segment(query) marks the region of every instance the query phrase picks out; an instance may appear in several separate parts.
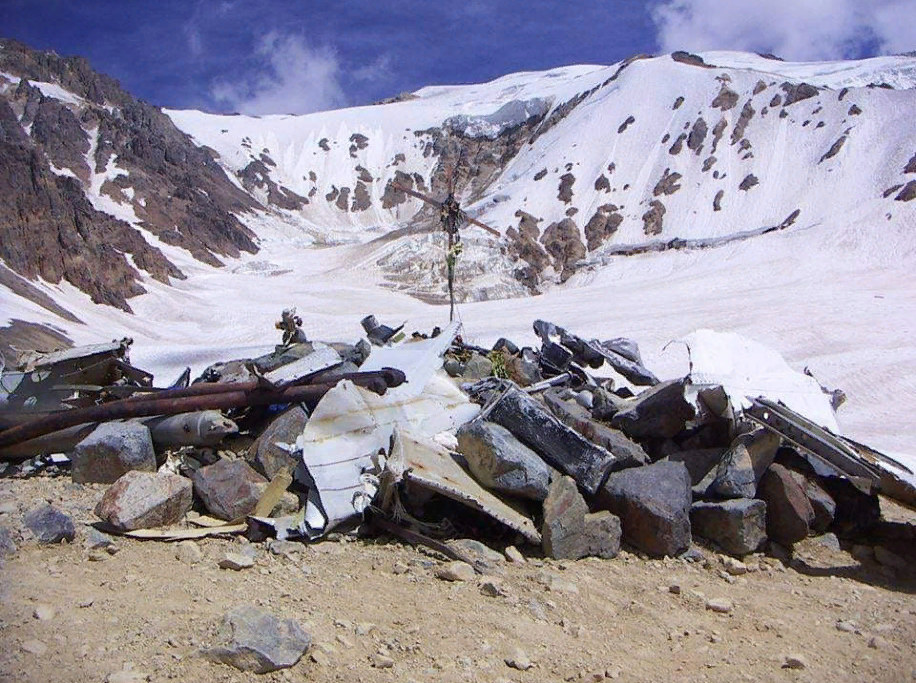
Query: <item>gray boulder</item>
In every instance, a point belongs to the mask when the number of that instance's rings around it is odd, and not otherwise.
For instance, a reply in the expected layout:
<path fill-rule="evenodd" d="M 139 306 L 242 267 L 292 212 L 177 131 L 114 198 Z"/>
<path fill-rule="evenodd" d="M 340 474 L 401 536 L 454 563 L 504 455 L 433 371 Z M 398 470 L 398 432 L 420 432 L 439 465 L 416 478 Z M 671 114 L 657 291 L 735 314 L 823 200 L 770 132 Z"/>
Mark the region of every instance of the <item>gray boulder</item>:
<path fill-rule="evenodd" d="M 766 539 L 766 502 L 756 499 L 732 499 L 720 502 L 697 502 L 692 505 L 690 513 L 691 526 L 693 535 L 712 541 L 730 555 L 743 556 L 756 551 Z"/>
<path fill-rule="evenodd" d="M 773 463 L 762 478 L 758 490 L 758 497 L 765 501 L 767 506 L 767 533 L 768 537 L 782 544 L 791 544 L 806 538 L 811 530 L 811 526 L 815 519 L 814 511 L 803 489 L 794 479 L 790 471 L 778 463 Z"/>
<path fill-rule="evenodd" d="M 252 606 L 240 606 L 234 608 L 223 617 L 217 638 L 224 644 L 203 650 L 203 655 L 210 660 L 230 665 L 240 670 L 261 674 L 294 666 L 311 646 L 311 636 L 293 619 L 280 619 L 271 614 Z"/>
<path fill-rule="evenodd" d="M 690 476 L 682 462 L 659 462 L 645 466 L 612 473 L 596 498 L 597 507 L 610 511 L 621 518 L 624 540 L 652 556 L 677 556 L 687 550 L 691 543 L 690 507 L 692 502 Z"/>
<path fill-rule="evenodd" d="M 803 473 L 789 469 L 791 475 L 803 490 L 814 512 L 814 519 L 811 525 L 812 532 L 823 533 L 833 523 L 836 510 L 836 503 L 830 494 L 813 479 L 805 476 Z"/>
<path fill-rule="evenodd" d="M 612 426 L 619 429 L 632 438 L 672 438 L 684 429 L 687 422 L 696 416 L 696 409 L 685 397 L 686 379 L 663 382 L 638 395 L 627 408 L 616 413 L 611 421 Z"/>
<path fill-rule="evenodd" d="M 723 498 L 751 498 L 756 495 L 759 482 L 773 461 L 781 440 L 780 436 L 764 428 L 759 428 L 747 433 L 739 435 L 722 458 L 714 481 L 711 488 L 711 492 Z"/>
<path fill-rule="evenodd" d="M 679 451 L 667 455 L 666 460 L 676 462 L 681 462 L 686 466 L 691 478 L 691 482 L 695 486 L 699 484 L 719 465 L 725 452 L 722 448 L 704 448 Z"/>
<path fill-rule="evenodd" d="M 480 483 L 491 489 L 524 498 L 541 501 L 547 496 L 550 474 L 550 469 L 540 456 L 515 438 L 509 430 L 495 423 L 483 421 L 475 421 L 464 425 L 457 431 L 459 450 L 465 457 L 471 472 Z"/>
<path fill-rule="evenodd" d="M 63 541 L 72 542 L 75 537 L 75 527 L 72 518 L 50 505 L 45 504 L 37 507 L 25 514 L 22 521 L 40 543 L 59 543 Z"/>
<path fill-rule="evenodd" d="M 134 421 L 102 423 L 85 438 L 77 444 L 69 455 L 72 465 L 72 480 L 77 483 L 113 483 L 128 471 L 156 472 L 157 466 L 153 442 L 148 428 L 143 424 Z"/>
<path fill-rule="evenodd" d="M 298 461 L 285 449 L 277 444 L 293 444 L 298 436 L 302 433 L 308 420 L 308 413 L 299 405 L 295 405 L 275 418 L 252 444 L 249 449 L 248 454 L 249 458 L 260 472 L 270 480 L 281 470 L 286 468 L 291 472 L 295 470 Z"/>
<path fill-rule="evenodd" d="M 557 559 L 577 559 L 589 556 L 612 558 L 619 552 L 621 539 L 621 523 L 619 518 L 607 511 L 589 513 L 585 500 L 579 492 L 573 479 L 563 475 L 551 483 L 549 492 L 543 506 L 544 520 L 541 532 L 544 552 L 546 556 Z"/>
<path fill-rule="evenodd" d="M 465 363 L 460 376 L 467 381 L 473 382 L 492 375 L 493 371 L 493 364 L 491 360 L 479 353 L 473 353 L 470 359 Z"/>
<path fill-rule="evenodd" d="M 259 485 L 267 483 L 266 479 L 249 466 L 246 461 L 222 459 L 211 465 L 202 468 L 192 473 L 193 490 L 210 513 L 221 519 L 229 521 L 243 518 L 254 509 L 259 499 L 262 489 Z"/>
<path fill-rule="evenodd" d="M 180 521 L 189 510 L 193 500 L 191 481 L 179 475 L 132 471 L 126 473 L 108 489 L 95 508 L 95 515 L 119 531 L 129 531 L 137 529 L 165 526 Z"/>

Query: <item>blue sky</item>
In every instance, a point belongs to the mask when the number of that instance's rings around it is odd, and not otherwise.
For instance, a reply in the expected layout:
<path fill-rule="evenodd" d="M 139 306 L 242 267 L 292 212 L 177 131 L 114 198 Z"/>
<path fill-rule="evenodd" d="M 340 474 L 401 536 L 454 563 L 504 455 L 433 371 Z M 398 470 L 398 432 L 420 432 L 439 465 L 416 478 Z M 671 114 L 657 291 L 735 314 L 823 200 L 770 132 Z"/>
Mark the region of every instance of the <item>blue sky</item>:
<path fill-rule="evenodd" d="M 34 47 L 88 57 L 94 67 L 116 78 L 133 94 L 157 105 L 223 112 L 298 113 L 368 103 L 427 85 L 481 82 L 515 71 L 541 70 L 574 63 L 610 64 L 635 54 L 685 50 L 730 49 L 770 52 L 794 60 L 851 58 L 916 50 L 916 0 L 568 0 L 562 3 L 544 0 L 466 0 L 452 4 L 411 0 L 363 0 L 330 2 L 313 0 L 0 0 L 0 36 L 18 39 Z"/>

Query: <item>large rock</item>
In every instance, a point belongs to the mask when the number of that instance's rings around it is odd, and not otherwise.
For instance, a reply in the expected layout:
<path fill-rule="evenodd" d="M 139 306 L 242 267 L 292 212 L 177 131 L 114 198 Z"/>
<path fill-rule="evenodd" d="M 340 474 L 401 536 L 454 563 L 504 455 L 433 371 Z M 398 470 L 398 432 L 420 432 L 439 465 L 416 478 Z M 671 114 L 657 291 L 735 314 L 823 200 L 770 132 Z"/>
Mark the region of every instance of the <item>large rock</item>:
<path fill-rule="evenodd" d="M 587 439 L 608 451 L 617 459 L 619 468 L 623 468 L 643 465 L 649 463 L 649 457 L 643 448 L 620 431 L 599 423 L 591 418 L 591 414 L 587 409 L 576 402 L 562 399 L 558 390 L 548 390 L 544 395 L 545 403 L 553 414 L 565 424 Z"/>
<path fill-rule="evenodd" d="M 567 476 L 559 477 L 552 483 L 543 507 L 544 520 L 541 532 L 544 552 L 546 556 L 557 559 L 577 559 L 589 556 L 608 558 L 615 557 L 619 551 L 621 539 L 621 523 L 619 518 L 607 511 L 589 513 L 588 508 L 573 479 Z"/>
<path fill-rule="evenodd" d="M 767 506 L 767 534 L 769 538 L 783 544 L 791 544 L 806 538 L 811 530 L 811 525 L 815 519 L 814 511 L 802 488 L 794 479 L 790 471 L 778 463 L 773 463 L 764 475 L 758 488 L 758 497 L 765 501 Z"/>
<path fill-rule="evenodd" d="M 44 504 L 33 509 L 24 515 L 23 522 L 28 529 L 32 532 L 39 542 L 46 543 L 58 543 L 63 541 L 72 542 L 75 537 L 75 527 L 72 518 L 50 505 Z"/>
<path fill-rule="evenodd" d="M 95 514 L 105 522 L 120 531 L 129 531 L 137 529 L 158 527 L 175 523 L 182 519 L 191 507 L 193 498 L 191 481 L 182 476 L 164 473 L 152 473 L 132 471 L 126 473 L 108 489 L 95 508 Z"/>
<path fill-rule="evenodd" d="M 293 619 L 280 619 L 271 614 L 252 606 L 240 606 L 234 608 L 223 617 L 217 638 L 224 644 L 205 649 L 203 653 L 208 659 L 230 665 L 240 670 L 261 674 L 294 666 L 311 646 L 311 636 Z"/>
<path fill-rule="evenodd" d="M 756 551 L 766 539 L 766 502 L 756 499 L 734 499 L 720 502 L 696 502 L 691 506 L 690 516 L 693 535 L 713 541 L 728 554 L 742 556 Z"/>
<path fill-rule="evenodd" d="M 725 452 L 722 448 L 701 448 L 674 452 L 666 456 L 666 460 L 674 462 L 682 462 L 687 468 L 694 486 L 700 484 L 711 472 L 717 468 Z"/>
<path fill-rule="evenodd" d="M 611 420 L 613 426 L 633 438 L 672 438 L 684 429 L 687 422 L 696 416 L 696 409 L 685 397 L 686 379 L 663 382 L 637 396 L 627 409 L 617 412 Z"/>
<path fill-rule="evenodd" d="M 495 423 L 483 421 L 475 421 L 464 425 L 457 432 L 459 450 L 465 457 L 472 474 L 480 483 L 489 488 L 520 497 L 541 501 L 547 496 L 550 476 L 550 469 L 539 455 L 516 439 L 509 430 Z"/>
<path fill-rule="evenodd" d="M 624 540 L 647 553 L 656 556 L 676 556 L 687 550 L 691 543 L 690 507 L 692 503 L 690 477 L 685 465 L 675 462 L 658 462 L 644 467 L 628 469 L 611 475 L 597 497 L 597 503 L 600 508 L 608 510 L 621 518 Z"/>
<path fill-rule="evenodd" d="M 249 458 L 260 472 L 270 480 L 282 469 L 287 469 L 291 472 L 295 470 L 298 462 L 287 450 L 278 444 L 294 444 L 297 438 L 303 431 L 308 420 L 308 413 L 299 405 L 295 405 L 275 418 L 252 444 L 248 450 Z"/>
<path fill-rule="evenodd" d="M 115 483 L 125 472 L 132 471 L 156 472 L 157 466 L 154 448 L 149 429 L 139 422 L 103 422 L 85 438 L 77 444 L 69 455 L 72 465 L 72 480 L 77 483 Z"/>
<path fill-rule="evenodd" d="M 195 471 L 192 477 L 194 491 L 210 513 L 219 518 L 229 521 L 243 518 L 255 508 L 263 489 L 258 485 L 267 484 L 266 479 L 253 470 L 245 461 L 224 459 Z"/>
<path fill-rule="evenodd" d="M 716 477 L 710 491 L 723 498 L 751 498 L 756 495 L 759 482 L 773 461 L 781 440 L 780 436 L 764 428 L 760 428 L 738 436 L 720 462 Z"/>
<path fill-rule="evenodd" d="M 803 490 L 814 512 L 814 520 L 811 525 L 811 531 L 818 533 L 824 533 L 833 522 L 836 510 L 836 503 L 827 491 L 813 479 L 800 472 L 790 470 L 794 479 Z"/>
<path fill-rule="evenodd" d="M 605 480 L 611 469 L 619 466 L 617 459 L 606 450 L 592 443 L 554 417 L 543 405 L 524 392 L 512 385 L 494 404 L 487 416 L 489 420 L 505 427 L 526 445 L 534 450 L 550 465 L 573 478 L 582 489 L 593 495 Z"/>

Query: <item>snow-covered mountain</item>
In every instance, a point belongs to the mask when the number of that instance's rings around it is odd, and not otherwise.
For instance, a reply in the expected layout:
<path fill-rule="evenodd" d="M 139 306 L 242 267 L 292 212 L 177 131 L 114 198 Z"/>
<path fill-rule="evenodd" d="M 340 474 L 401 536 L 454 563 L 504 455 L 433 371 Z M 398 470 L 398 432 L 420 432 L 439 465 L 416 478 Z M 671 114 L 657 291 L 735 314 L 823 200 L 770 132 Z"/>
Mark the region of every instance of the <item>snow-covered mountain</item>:
<path fill-rule="evenodd" d="M 499 240 L 472 226 L 464 228 L 457 283 L 466 338 L 484 345 L 502 335 L 532 344 L 531 320 L 545 317 L 585 337 L 631 336 L 641 343 L 646 364 L 662 378 L 682 372 L 686 355 L 668 342 L 701 327 L 739 332 L 764 342 L 850 396 L 840 423 L 855 438 L 891 450 L 907 450 L 916 433 L 916 243 L 916 56 L 896 56 L 849 62 L 794 64 L 749 54 L 721 52 L 638 57 L 610 66 L 576 66 L 507 76 L 487 84 L 426 88 L 378 105 L 299 116 L 221 116 L 192 111 L 163 111 L 134 99 L 79 58 L 62 58 L 6 41 L 0 48 L 0 222 L 0 345 L 48 345 L 48 333 L 84 344 L 129 335 L 135 339 L 133 362 L 158 374 L 229 357 L 256 354 L 278 342 L 272 325 L 283 307 L 297 305 L 310 337 L 353 340 L 363 314 L 425 330 L 443 322 L 445 288 L 442 236 L 432 209 L 395 188 L 395 182 L 444 198 L 446 168 L 457 168 L 457 194 L 468 213 L 500 231 Z"/>

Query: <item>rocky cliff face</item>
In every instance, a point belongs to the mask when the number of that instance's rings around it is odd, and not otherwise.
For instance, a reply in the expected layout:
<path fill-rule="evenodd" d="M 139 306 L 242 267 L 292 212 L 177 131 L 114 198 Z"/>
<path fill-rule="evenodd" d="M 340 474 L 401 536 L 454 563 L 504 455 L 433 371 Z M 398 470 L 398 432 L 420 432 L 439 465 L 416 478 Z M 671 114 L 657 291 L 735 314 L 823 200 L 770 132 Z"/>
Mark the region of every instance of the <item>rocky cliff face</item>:
<path fill-rule="evenodd" d="M 0 230 L 0 258 L 14 271 L 28 279 L 40 278 L 53 284 L 65 280 L 92 297 L 92 301 L 130 310 L 128 299 L 144 291 L 139 270 L 160 281 L 184 277 L 180 269 L 164 255 L 162 245 L 180 247 L 202 262 L 219 266 L 221 257 L 237 257 L 241 251 L 256 252 L 255 236 L 236 217 L 258 205 L 251 197 L 231 182 L 207 150 L 193 144 L 158 108 L 132 98 L 111 78 L 94 72 L 85 59 L 34 51 L 18 43 L 6 40 L 0 48 Z"/>

